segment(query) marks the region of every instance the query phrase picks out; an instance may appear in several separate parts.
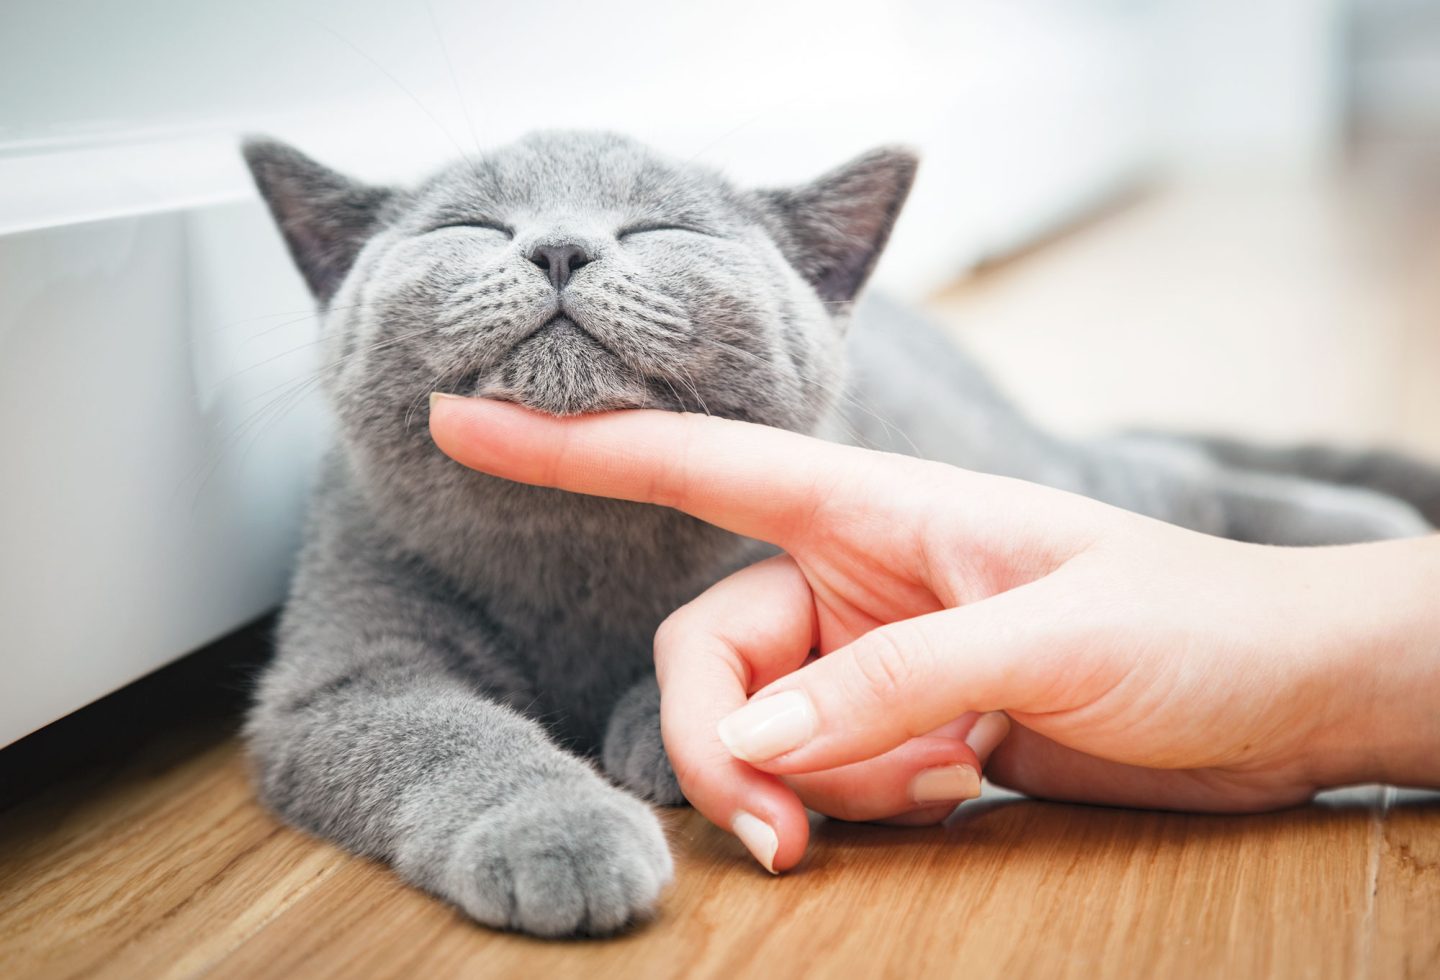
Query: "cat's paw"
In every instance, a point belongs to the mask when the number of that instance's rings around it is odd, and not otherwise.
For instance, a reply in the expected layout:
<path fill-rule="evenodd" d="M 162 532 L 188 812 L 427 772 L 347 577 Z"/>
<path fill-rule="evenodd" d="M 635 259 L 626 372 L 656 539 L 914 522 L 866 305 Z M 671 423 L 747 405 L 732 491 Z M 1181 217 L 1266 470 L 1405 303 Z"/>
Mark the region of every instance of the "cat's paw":
<path fill-rule="evenodd" d="M 655 814 L 644 804 L 594 777 L 579 782 L 564 780 L 547 783 L 485 813 L 460 836 L 447 869 L 449 895 L 473 918 L 488 925 L 549 937 L 610 934 L 652 914 L 660 894 L 673 877 L 673 865 L 666 839 Z"/>
<path fill-rule="evenodd" d="M 661 739 L 660 720 L 660 693 L 653 676 L 636 685 L 621 698 L 611 716 L 603 746 L 602 763 L 607 774 L 621 785 L 647 800 L 663 806 L 679 806 L 686 802 Z"/>

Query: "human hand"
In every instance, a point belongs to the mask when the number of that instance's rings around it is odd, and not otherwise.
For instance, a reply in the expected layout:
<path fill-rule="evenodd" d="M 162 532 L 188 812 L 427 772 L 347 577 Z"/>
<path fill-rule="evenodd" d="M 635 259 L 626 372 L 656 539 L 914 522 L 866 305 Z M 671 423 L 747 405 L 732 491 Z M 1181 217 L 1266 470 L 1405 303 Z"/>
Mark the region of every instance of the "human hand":
<path fill-rule="evenodd" d="M 1399 548 L 1423 566 L 1431 592 L 1440 578 L 1433 540 L 1337 549 L 1260 548 L 1203 536 L 1043 487 L 724 420 L 640 410 L 563 420 L 496 403 L 442 397 L 432 409 L 431 429 L 440 448 L 467 465 L 520 482 L 671 506 L 738 533 L 776 543 L 787 553 L 728 577 L 669 618 L 655 639 L 665 743 L 687 798 L 717 824 L 736 830 L 767 867 L 783 870 L 799 862 L 809 833 L 802 803 L 850 819 L 940 820 L 952 806 L 914 798 L 921 772 L 981 763 L 964 736 L 986 749 L 1004 727 L 991 712 L 1003 711 L 1016 724 L 988 762 L 987 776 L 1021 791 L 1054 798 L 1181 809 L 1257 810 L 1301 802 L 1322 786 L 1380 777 L 1413 756 L 1417 725 L 1432 750 L 1440 741 L 1434 714 L 1380 710 L 1417 682 L 1437 691 L 1434 647 L 1440 628 L 1419 591 L 1395 583 Z"/>

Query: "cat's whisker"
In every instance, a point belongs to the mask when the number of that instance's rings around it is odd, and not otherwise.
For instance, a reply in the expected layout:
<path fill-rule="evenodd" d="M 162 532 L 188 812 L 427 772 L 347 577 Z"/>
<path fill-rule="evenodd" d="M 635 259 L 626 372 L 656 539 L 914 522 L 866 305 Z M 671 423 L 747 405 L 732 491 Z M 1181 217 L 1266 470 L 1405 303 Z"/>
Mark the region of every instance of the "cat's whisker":
<path fill-rule="evenodd" d="M 329 306 L 322 309 L 318 309 L 307 315 L 298 316 L 293 320 L 267 328 L 249 337 L 244 343 L 248 343 L 284 327 L 312 318 L 324 319 L 334 312 L 348 312 L 373 308 L 380 304 L 369 302 L 362 302 L 340 306 Z M 406 304 L 401 301 L 388 300 L 383 304 L 386 308 L 395 307 L 414 309 L 423 309 L 419 304 Z"/>
<path fill-rule="evenodd" d="M 913 441 L 897 426 L 885 419 L 864 403 L 845 386 L 835 386 L 794 366 L 796 375 L 802 383 L 821 389 L 833 398 L 873 418 L 886 432 L 894 432 L 909 445 L 916 455 L 921 455 Z M 745 358 L 768 369 L 774 367 L 769 361 L 753 353 L 713 337 L 694 333 L 688 318 L 683 323 L 685 342 L 698 342 L 716 347 Z M 621 311 L 635 320 L 669 329 L 672 325 L 656 320 L 654 312 L 647 307 L 622 305 Z M 629 288 L 616 287 L 617 293 L 638 303 L 643 288 L 646 300 L 671 302 L 662 293 L 629 283 Z M 707 414 L 711 414 L 693 379 L 677 365 L 672 369 L 676 374 L 675 380 L 682 384 L 694 397 L 697 405 Z M 841 412 L 832 413 L 833 420 L 840 425 L 850 439 L 860 445 L 871 445 Z M 802 387 L 800 394 L 808 399 L 807 391 Z M 672 333 L 664 339 L 677 339 Z"/>
<path fill-rule="evenodd" d="M 254 323 L 277 318 L 284 318 L 282 322 L 265 328 L 247 336 L 237 345 L 238 349 L 282 329 L 311 320 L 323 320 L 332 313 L 366 309 L 378 304 L 356 303 L 302 311 L 298 310 L 278 311 L 230 321 L 211 327 L 192 327 L 182 347 L 189 353 L 204 344 L 212 343 L 215 338 Z M 387 300 L 384 307 L 422 309 L 418 304 L 407 307 L 404 303 Z M 317 337 L 308 343 L 316 342 L 323 338 Z M 423 308 L 430 308 L 430 303 Z"/>
<path fill-rule="evenodd" d="M 658 375 L 659 379 L 670 392 L 678 408 L 683 411 L 686 404 L 674 387 L 669 378 L 663 375 Z"/>
<path fill-rule="evenodd" d="M 676 370 L 680 373 L 680 378 L 694 397 L 699 405 L 703 413 L 708 416 L 712 414 L 699 392 L 698 388 L 693 379 L 685 370 L 677 365 Z"/>
<path fill-rule="evenodd" d="M 456 151 L 459 156 L 473 167 L 477 162 L 469 157 L 447 128 L 412 91 L 381 63 L 348 38 L 321 21 L 302 12 L 297 12 L 296 16 L 308 21 L 344 44 L 369 63 L 401 91 L 437 128 Z"/>
<path fill-rule="evenodd" d="M 277 402 L 272 409 L 263 416 L 252 426 L 236 460 L 236 467 L 243 467 L 245 460 L 267 431 L 277 425 L 320 386 L 322 379 L 312 378 L 303 385 L 298 386 Z"/>
<path fill-rule="evenodd" d="M 425 6 L 431 26 L 443 56 L 457 101 L 460 106 L 478 159 L 483 153 L 470 111 L 469 103 L 465 98 L 447 45 L 431 0 L 425 0 Z"/>
<path fill-rule="evenodd" d="M 424 388 L 410 403 L 406 413 L 403 425 L 406 432 L 410 431 L 411 422 L 414 415 L 429 396 L 430 392 L 435 391 L 437 386 L 447 373 L 443 370 L 434 375 Z"/>
<path fill-rule="evenodd" d="M 326 342 L 330 338 L 322 336 L 259 361 L 235 372 L 220 381 L 221 385 L 232 383 L 236 378 L 284 358 Z M 432 332 L 428 326 L 396 337 L 383 340 L 372 346 L 349 351 L 334 362 L 321 366 L 320 370 L 340 365 L 347 358 L 359 353 L 365 353 L 379 349 L 384 345 L 395 344 Z"/>
<path fill-rule="evenodd" d="M 300 315 L 276 324 L 249 336 L 240 342 L 239 347 L 243 347 L 279 330 L 304 322 L 311 320 L 323 319 L 324 313 L 317 312 L 312 314 Z"/>
<path fill-rule="evenodd" d="M 297 378 L 292 379 L 252 396 L 247 402 L 273 395 L 265 404 L 251 413 L 218 439 L 214 448 L 192 473 L 180 482 L 176 492 L 183 490 L 185 484 L 204 475 L 196 489 L 196 499 L 231 449 L 259 426 L 263 427 L 266 419 L 279 406 L 283 407 L 278 417 L 283 417 L 306 395 L 323 383 L 329 372 L 345 365 L 351 358 L 381 351 L 429 332 L 427 328 L 384 339 L 375 343 L 347 352 L 334 360 L 316 367 Z M 249 450 L 245 449 L 240 456 L 242 461 Z"/>
<path fill-rule="evenodd" d="M 874 419 L 886 432 L 894 432 L 905 441 L 915 455 L 923 455 L 910 437 L 897 425 L 885 419 L 862 401 L 846 386 L 835 386 L 796 368 L 796 373 L 802 382 L 823 389 L 826 393 Z M 752 352 L 709 336 L 696 336 L 697 341 L 721 348 L 735 355 L 750 359 L 769 368 L 770 363 Z M 865 438 L 844 418 L 843 413 L 836 413 L 835 418 L 847 431 L 847 435 L 858 444 L 869 448 L 873 448 Z"/>
<path fill-rule="evenodd" d="M 274 398 L 235 427 L 222 439 L 194 471 L 177 485 L 176 494 L 180 493 L 188 482 L 197 481 L 191 505 L 192 512 L 198 505 L 205 488 L 224 462 L 231 449 L 238 445 L 243 446 L 236 465 L 241 464 L 258 440 L 258 435 L 263 432 L 265 420 L 273 414 L 276 422 L 285 415 L 318 385 L 321 379 L 317 377 L 304 377 L 286 386 L 287 390 Z M 248 443 L 242 442 L 248 433 L 257 436 Z"/>

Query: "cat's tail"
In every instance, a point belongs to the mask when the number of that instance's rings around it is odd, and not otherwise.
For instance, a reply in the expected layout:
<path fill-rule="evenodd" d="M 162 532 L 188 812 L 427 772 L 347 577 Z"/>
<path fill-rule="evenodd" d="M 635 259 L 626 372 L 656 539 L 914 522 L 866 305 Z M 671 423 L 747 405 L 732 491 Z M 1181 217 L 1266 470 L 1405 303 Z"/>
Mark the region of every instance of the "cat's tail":
<path fill-rule="evenodd" d="M 1164 440 L 1194 447 L 1228 469 L 1300 478 L 1336 485 L 1367 489 L 1407 502 L 1422 514 L 1431 525 L 1440 526 L 1440 466 L 1397 451 L 1381 448 L 1356 449 L 1317 443 L 1290 445 L 1268 445 L 1227 437 L 1165 433 L 1138 433 L 1141 438 Z"/>

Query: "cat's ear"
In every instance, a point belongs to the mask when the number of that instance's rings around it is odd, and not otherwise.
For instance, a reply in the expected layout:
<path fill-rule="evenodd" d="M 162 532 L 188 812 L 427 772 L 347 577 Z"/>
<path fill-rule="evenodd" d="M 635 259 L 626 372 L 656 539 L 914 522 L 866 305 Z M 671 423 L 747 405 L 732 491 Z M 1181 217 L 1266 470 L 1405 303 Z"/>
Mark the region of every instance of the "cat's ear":
<path fill-rule="evenodd" d="M 296 264 L 316 298 L 325 304 L 333 297 L 364 244 L 373 233 L 379 213 L 394 191 L 359 183 L 316 162 L 290 146 L 275 140 L 255 137 L 245 139 L 241 150 L 256 184 L 283 235 Z"/>
<path fill-rule="evenodd" d="M 782 252 L 827 303 L 852 301 L 873 271 L 911 187 L 919 162 L 913 151 L 900 147 L 881 147 L 865 154 L 807 184 L 797 187 L 757 192 Z"/>

